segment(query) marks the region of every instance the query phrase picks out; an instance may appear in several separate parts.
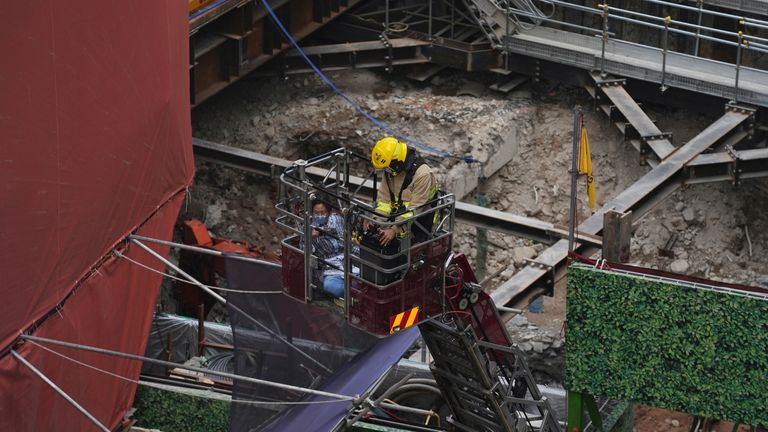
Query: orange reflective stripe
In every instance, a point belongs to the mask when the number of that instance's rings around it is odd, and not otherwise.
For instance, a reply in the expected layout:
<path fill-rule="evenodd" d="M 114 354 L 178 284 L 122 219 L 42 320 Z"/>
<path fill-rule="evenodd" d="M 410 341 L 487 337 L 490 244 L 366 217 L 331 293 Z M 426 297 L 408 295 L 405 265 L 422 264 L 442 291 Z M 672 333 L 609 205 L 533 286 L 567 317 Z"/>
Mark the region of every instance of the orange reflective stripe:
<path fill-rule="evenodd" d="M 418 320 L 419 312 L 419 307 L 415 307 L 407 311 L 402 312 L 394 316 L 390 317 L 390 334 L 394 334 L 394 333 L 399 331 L 410 327 L 415 324 Z M 404 318 L 405 320 L 405 324 L 403 324 Z"/>
<path fill-rule="evenodd" d="M 402 312 L 397 315 L 396 316 L 391 326 L 390 333 L 392 333 L 397 329 L 399 330 L 400 323 L 401 323 L 404 316 L 405 312 Z"/>
<path fill-rule="evenodd" d="M 407 328 L 413 325 L 416 321 L 419 313 L 419 308 L 417 307 L 413 307 L 415 308 L 411 309 L 410 314 L 404 328 Z"/>

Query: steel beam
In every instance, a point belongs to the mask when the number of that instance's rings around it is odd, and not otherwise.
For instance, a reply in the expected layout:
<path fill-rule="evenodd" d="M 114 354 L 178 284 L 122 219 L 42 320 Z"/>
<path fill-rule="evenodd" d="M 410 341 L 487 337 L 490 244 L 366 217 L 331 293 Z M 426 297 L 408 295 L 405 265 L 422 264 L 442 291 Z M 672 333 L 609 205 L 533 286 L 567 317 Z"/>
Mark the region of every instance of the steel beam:
<path fill-rule="evenodd" d="M 672 153 L 675 149 L 671 142 L 671 136 L 662 132 L 641 108 L 635 100 L 628 94 L 623 85 L 623 80 L 603 80 L 598 73 L 593 73 L 592 76 L 598 87 L 597 99 L 600 99 L 600 94 L 606 97 L 618 113 L 609 113 L 612 121 L 624 121 L 629 124 L 625 126 L 624 133 L 626 139 L 639 139 L 641 156 L 646 156 L 649 148 L 658 160 L 663 160 Z"/>
<path fill-rule="evenodd" d="M 551 244 L 562 238 L 567 238 L 568 233 L 566 228 L 532 218 L 520 216 L 463 202 L 456 202 L 456 217 L 459 222 L 529 239 L 547 244 Z M 291 166 L 292 162 L 286 160 L 220 144 L 193 137 L 193 147 L 195 156 L 199 160 L 208 161 L 234 168 L 240 169 L 268 177 L 276 177 L 284 169 Z M 578 237 L 578 242 L 600 248 L 601 240 L 599 236 L 581 233 Z M 373 196 L 372 183 L 367 181 L 360 189 L 361 193 L 367 196 Z M 308 174 L 322 178 L 325 174 L 325 170 L 317 169 L 308 169 Z M 355 187 L 363 183 L 363 179 L 359 177 L 351 177 L 350 181 Z"/>
<path fill-rule="evenodd" d="M 190 99 L 193 107 L 197 105 L 259 67 L 290 47 L 278 29 L 272 22 L 261 2 L 248 0 L 224 0 L 215 6 L 190 16 Z M 301 0 L 269 0 L 271 6 L 291 30 L 294 38 L 299 41 L 336 18 L 361 0 L 348 0 L 337 6 L 328 2 L 308 2 Z"/>
<path fill-rule="evenodd" d="M 460 40 L 479 31 L 475 28 L 471 31 L 463 32 L 461 36 L 457 35 L 457 39 L 451 39 L 443 37 L 436 37 L 431 40 L 431 45 L 422 48 L 423 54 L 430 58 L 431 64 L 471 71 L 476 70 L 488 70 L 499 67 L 501 63 L 500 51 L 494 51 L 485 38 L 481 38 L 481 43 L 471 43 Z M 375 39 L 381 32 L 380 27 L 374 22 L 367 21 L 353 15 L 347 14 L 334 22 L 332 26 L 325 27 L 320 33 L 323 37 L 337 42 L 358 41 L 365 41 Z M 415 31 L 409 31 L 401 36 L 416 39 L 426 39 L 429 35 Z M 394 36 L 391 40 L 395 40 Z"/>
<path fill-rule="evenodd" d="M 463 223 L 527 239 L 546 244 L 552 244 L 557 241 L 569 237 L 567 228 L 536 219 L 462 202 L 456 202 L 455 208 L 457 221 Z M 602 242 L 600 236 L 579 233 L 576 238 L 581 243 L 600 248 Z"/>
<path fill-rule="evenodd" d="M 431 46 L 430 42 L 405 37 L 401 38 L 384 39 L 380 37 L 379 40 L 342 43 L 306 47 L 302 49 L 318 68 L 324 71 L 373 68 L 430 63 L 430 58 L 423 54 L 423 48 Z M 258 76 L 289 75 L 314 72 L 312 68 L 307 65 L 302 55 L 295 48 L 284 53 L 279 66 L 258 72 Z"/>
<path fill-rule="evenodd" d="M 670 155 L 632 185 L 606 204 L 598 211 L 580 225 L 579 232 L 596 235 L 602 231 L 604 213 L 610 209 L 621 212 L 632 212 L 637 221 L 646 214 L 659 202 L 668 196 L 683 184 L 683 169 L 687 163 L 706 150 L 729 136 L 740 125 L 752 116 L 748 113 L 729 111 L 683 146 Z M 534 262 L 539 265 L 527 265 L 490 295 L 497 304 L 514 305 L 517 299 L 525 296 L 526 292 L 537 287 L 544 287 L 553 283 L 553 271 L 556 275 L 564 269 L 568 252 L 568 240 L 561 240 L 541 253 Z"/>
<path fill-rule="evenodd" d="M 716 153 L 702 154 L 686 165 L 686 183 L 692 184 L 716 180 L 729 181 L 737 185 L 744 179 L 768 176 L 768 148 L 741 150 L 734 150 L 730 147 L 730 150 Z"/>

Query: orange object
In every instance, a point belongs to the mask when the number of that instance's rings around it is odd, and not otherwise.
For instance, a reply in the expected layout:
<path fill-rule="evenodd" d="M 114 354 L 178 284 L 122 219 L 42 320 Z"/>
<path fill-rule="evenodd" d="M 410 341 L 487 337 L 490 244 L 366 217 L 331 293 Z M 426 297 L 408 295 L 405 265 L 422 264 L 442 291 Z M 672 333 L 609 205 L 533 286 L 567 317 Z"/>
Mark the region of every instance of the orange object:
<path fill-rule="evenodd" d="M 203 247 L 212 247 L 214 243 L 204 223 L 196 219 L 194 219 L 183 222 L 188 229 L 184 231 L 184 242 L 187 244 L 191 244 Z"/>
<path fill-rule="evenodd" d="M 400 313 L 394 316 L 390 317 L 390 334 L 393 334 L 399 331 L 407 328 L 413 325 L 418 322 L 419 307 L 414 307 L 414 308 Z"/>
<path fill-rule="evenodd" d="M 213 2 L 215 0 L 188 0 L 188 10 L 189 14 L 191 14 Z"/>
<path fill-rule="evenodd" d="M 184 221 L 183 230 L 183 240 L 185 244 L 209 249 L 225 253 L 231 253 L 279 263 L 281 258 L 276 254 L 268 251 L 262 246 L 252 247 L 249 243 L 218 239 L 211 236 L 203 222 L 196 219 Z M 224 258 L 182 250 L 179 259 L 181 268 L 203 284 L 216 286 L 216 274 L 226 278 L 226 266 Z M 179 304 L 178 314 L 194 317 L 198 315 L 198 305 L 205 304 L 205 317 L 215 303 L 213 298 L 201 291 L 197 286 L 179 280 L 176 284 Z"/>

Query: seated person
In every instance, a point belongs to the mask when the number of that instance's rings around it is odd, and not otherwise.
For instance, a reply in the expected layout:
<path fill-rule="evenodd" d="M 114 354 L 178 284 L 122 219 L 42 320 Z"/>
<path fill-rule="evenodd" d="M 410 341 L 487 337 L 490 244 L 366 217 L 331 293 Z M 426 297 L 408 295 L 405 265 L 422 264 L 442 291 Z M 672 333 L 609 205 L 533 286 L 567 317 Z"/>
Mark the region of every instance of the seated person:
<path fill-rule="evenodd" d="M 328 205 L 320 200 L 314 200 L 312 204 L 312 243 L 314 253 L 323 261 L 322 268 L 323 291 L 336 298 L 344 298 L 344 292 L 344 221 L 341 215 L 331 212 Z"/>

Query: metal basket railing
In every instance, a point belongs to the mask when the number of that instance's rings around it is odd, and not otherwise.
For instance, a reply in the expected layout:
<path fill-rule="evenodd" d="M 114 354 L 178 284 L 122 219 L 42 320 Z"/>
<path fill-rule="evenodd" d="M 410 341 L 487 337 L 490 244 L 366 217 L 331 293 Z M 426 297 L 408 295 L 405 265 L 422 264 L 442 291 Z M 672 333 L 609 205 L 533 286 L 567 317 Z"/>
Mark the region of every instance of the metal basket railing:
<path fill-rule="evenodd" d="M 312 242 L 302 240 L 312 238 L 311 203 L 316 199 L 320 199 L 343 217 L 345 228 L 343 238 L 335 237 L 344 244 L 344 264 L 343 269 L 345 280 L 345 297 L 349 298 L 350 278 L 360 279 L 352 270 L 365 267 L 387 275 L 396 275 L 388 283 L 378 287 L 383 289 L 401 282 L 410 269 L 419 263 L 412 262 L 411 251 L 428 243 L 442 241 L 453 233 L 455 222 L 455 198 L 453 194 L 439 192 L 435 199 L 412 211 L 413 215 L 405 219 L 398 219 L 403 213 L 391 215 L 378 212 L 375 207 L 378 185 L 377 172 L 373 169 L 364 177 L 353 176 L 350 172 L 355 161 L 370 163 L 367 159 L 343 148 L 308 159 L 296 161 L 280 175 L 280 199 L 276 206 L 278 213 L 276 224 L 292 233 L 281 242 L 285 248 L 304 255 L 304 284 L 306 301 L 313 301 L 313 262 L 319 262 L 329 265 L 325 260 L 312 252 Z M 431 229 L 426 240 L 414 244 L 411 234 L 401 237 L 399 251 L 394 254 L 387 254 L 363 244 L 357 244 L 353 238 L 353 231 L 362 233 L 362 225 L 370 223 L 383 228 L 395 226 L 402 227 L 407 234 L 417 229 L 427 230 L 419 221 L 419 217 L 440 214 L 439 220 Z M 395 260 L 400 264 L 390 267 L 383 267 L 362 255 L 381 260 Z M 348 304 L 344 310 L 348 315 Z"/>

